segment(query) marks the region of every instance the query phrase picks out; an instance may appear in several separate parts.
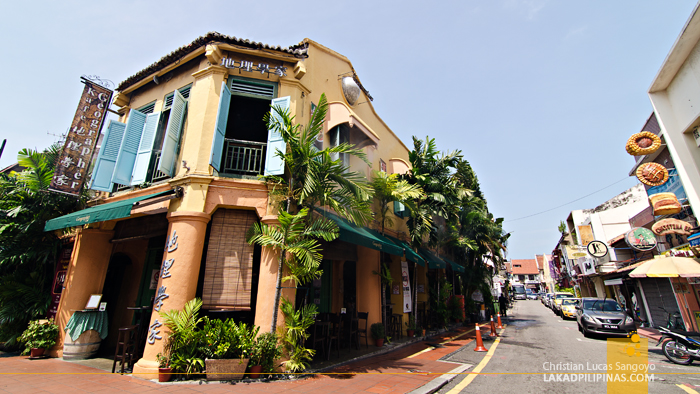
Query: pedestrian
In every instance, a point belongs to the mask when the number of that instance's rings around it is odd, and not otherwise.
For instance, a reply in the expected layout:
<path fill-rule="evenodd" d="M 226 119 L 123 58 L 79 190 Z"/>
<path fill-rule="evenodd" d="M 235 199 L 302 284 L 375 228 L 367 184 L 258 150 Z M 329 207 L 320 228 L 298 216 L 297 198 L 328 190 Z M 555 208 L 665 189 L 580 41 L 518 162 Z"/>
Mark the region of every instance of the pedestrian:
<path fill-rule="evenodd" d="M 502 315 L 505 316 L 507 315 L 507 307 L 508 301 L 506 297 L 505 297 L 502 292 L 499 297 L 499 302 L 500 310 Z"/>

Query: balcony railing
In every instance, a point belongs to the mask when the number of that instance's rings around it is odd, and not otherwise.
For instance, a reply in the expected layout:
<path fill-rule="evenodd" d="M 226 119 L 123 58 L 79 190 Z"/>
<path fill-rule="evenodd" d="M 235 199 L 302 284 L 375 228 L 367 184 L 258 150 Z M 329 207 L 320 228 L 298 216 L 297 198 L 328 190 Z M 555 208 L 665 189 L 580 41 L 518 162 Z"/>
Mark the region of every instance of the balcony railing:
<path fill-rule="evenodd" d="M 153 183 L 170 178 L 167 174 L 159 170 L 158 169 L 160 163 L 161 155 L 161 151 L 154 151 L 152 161 L 151 159 L 152 165 L 151 169 L 148 174 L 152 174 L 151 182 Z"/>
<path fill-rule="evenodd" d="M 255 175 L 262 174 L 265 156 L 266 143 L 247 141 L 232 139 L 225 139 L 223 157 L 223 161 L 221 169 L 221 173 L 239 175 Z"/>

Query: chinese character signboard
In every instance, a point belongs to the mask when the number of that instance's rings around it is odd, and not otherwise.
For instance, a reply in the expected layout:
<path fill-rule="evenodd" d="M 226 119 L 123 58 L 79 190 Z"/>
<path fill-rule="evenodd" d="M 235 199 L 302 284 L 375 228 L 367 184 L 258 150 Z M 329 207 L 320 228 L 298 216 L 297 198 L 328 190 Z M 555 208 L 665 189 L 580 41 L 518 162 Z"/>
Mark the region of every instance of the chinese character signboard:
<path fill-rule="evenodd" d="M 48 190 L 77 196 L 82 189 L 90 162 L 112 97 L 112 91 L 89 81 L 83 80 L 85 86 L 79 104 L 57 164 L 53 179 Z"/>

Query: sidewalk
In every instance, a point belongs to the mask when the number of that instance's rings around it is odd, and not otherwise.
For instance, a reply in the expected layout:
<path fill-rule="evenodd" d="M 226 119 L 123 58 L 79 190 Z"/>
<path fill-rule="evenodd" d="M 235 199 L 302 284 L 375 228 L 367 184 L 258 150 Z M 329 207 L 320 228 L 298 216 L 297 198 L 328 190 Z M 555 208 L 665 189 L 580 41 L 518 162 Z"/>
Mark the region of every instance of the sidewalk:
<path fill-rule="evenodd" d="M 638 327 L 637 332 L 640 336 L 648 338 L 657 341 L 661 338 L 661 334 L 659 330 L 652 328 L 639 328 Z"/>
<path fill-rule="evenodd" d="M 473 342 L 474 334 L 473 327 L 460 327 L 430 338 L 426 341 L 416 342 L 387 353 L 375 355 L 339 366 L 329 368 L 328 372 L 304 378 L 266 382 L 235 383 L 235 391 L 242 393 L 340 393 L 344 394 L 361 393 L 407 393 L 412 391 L 427 393 L 436 385 L 430 383 L 444 374 L 462 372 L 468 369 L 469 365 L 440 361 L 441 358 Z M 27 356 L 0 357 L 0 391 L 10 393 L 64 393 L 68 392 L 89 393 L 178 393 L 228 393 L 232 388 L 230 383 L 199 381 L 175 382 L 163 384 L 129 375 L 112 374 L 101 370 L 57 359 L 29 360 Z M 488 333 L 488 324 L 482 324 L 482 333 Z M 427 344 L 442 344 L 442 347 L 432 347 Z"/>

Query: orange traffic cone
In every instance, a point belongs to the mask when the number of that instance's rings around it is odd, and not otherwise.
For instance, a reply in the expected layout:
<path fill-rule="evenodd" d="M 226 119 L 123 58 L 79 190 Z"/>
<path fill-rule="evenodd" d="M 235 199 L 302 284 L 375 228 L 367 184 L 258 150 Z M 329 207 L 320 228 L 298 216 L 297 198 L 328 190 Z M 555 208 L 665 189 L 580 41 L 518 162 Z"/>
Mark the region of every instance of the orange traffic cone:
<path fill-rule="evenodd" d="M 496 328 L 498 329 L 502 329 L 504 328 L 502 324 L 501 319 L 500 313 L 498 313 L 497 316 L 497 324 Z"/>
<path fill-rule="evenodd" d="M 489 350 L 484 347 L 483 342 L 480 331 L 480 327 L 478 323 L 475 325 L 476 335 L 476 346 L 474 350 L 474 351 L 481 352 L 486 352 Z"/>
<path fill-rule="evenodd" d="M 491 337 L 495 337 L 498 336 L 492 314 L 491 316 L 490 323 L 491 333 L 489 334 Z"/>

